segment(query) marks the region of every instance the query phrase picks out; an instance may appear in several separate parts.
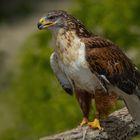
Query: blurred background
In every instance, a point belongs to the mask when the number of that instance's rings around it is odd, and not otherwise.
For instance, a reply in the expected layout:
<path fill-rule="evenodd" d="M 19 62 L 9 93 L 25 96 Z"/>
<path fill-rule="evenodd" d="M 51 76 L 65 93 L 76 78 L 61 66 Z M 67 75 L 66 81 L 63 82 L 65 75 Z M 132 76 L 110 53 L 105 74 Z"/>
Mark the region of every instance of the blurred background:
<path fill-rule="evenodd" d="M 139 15 L 140 11 L 140 1 L 138 0 L 133 1 L 121 0 L 116 1 L 114 0 L 44 0 L 13 0 L 9 1 L 1 0 L 0 9 L 0 140 L 36 140 L 44 136 L 64 131 L 77 126 L 81 122 L 82 116 L 80 109 L 74 97 L 71 97 L 63 91 L 50 68 L 49 59 L 50 55 L 53 50 L 51 48 L 51 35 L 49 31 L 38 31 L 36 23 L 37 24 L 38 20 L 50 10 L 59 9 L 65 10 L 81 20 L 87 27 L 90 30 L 94 33 L 110 39 L 121 47 L 140 69 L 140 19 Z M 119 103 L 114 107 L 114 111 L 122 106 L 122 103 Z M 135 140 L 140 139 L 140 137 L 132 139 Z"/>

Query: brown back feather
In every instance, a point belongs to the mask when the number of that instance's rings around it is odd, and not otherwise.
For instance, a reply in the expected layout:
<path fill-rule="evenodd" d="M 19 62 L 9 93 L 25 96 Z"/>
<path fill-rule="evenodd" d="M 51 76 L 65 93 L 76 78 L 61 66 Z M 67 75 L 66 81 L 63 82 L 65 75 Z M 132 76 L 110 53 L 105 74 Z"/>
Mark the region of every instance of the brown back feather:
<path fill-rule="evenodd" d="M 104 75 L 110 82 L 112 84 L 117 86 L 121 89 L 127 93 L 132 94 L 138 83 L 137 79 L 136 78 L 135 68 L 131 61 L 128 58 L 121 50 L 110 41 L 96 36 L 97 37 L 92 37 L 87 39 L 85 38 L 82 39 L 83 42 L 85 42 L 86 48 L 86 59 L 89 65 L 89 67 L 93 73 L 97 73 L 100 75 Z"/>

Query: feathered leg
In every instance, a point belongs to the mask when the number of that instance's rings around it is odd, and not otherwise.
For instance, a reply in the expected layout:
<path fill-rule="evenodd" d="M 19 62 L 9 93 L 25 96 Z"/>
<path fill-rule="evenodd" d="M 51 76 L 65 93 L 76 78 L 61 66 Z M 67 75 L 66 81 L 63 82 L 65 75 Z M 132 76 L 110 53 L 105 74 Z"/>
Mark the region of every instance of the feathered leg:
<path fill-rule="evenodd" d="M 111 110 L 111 109 L 116 102 L 117 100 L 117 96 L 116 94 L 112 92 L 113 93 L 106 93 L 101 90 L 97 90 L 99 91 L 96 91 L 94 98 L 95 98 L 96 111 L 96 115 L 94 121 L 92 122 L 90 122 L 87 124 L 93 128 L 96 128 L 101 129 L 100 122 L 99 120 L 102 118 L 104 118 L 108 116 Z"/>
<path fill-rule="evenodd" d="M 84 126 L 83 125 L 88 123 L 88 118 L 90 110 L 91 105 L 92 95 L 87 92 L 82 90 L 76 89 L 75 94 L 76 92 L 76 97 L 81 108 L 83 115 L 83 119 L 81 123 L 80 122 L 80 126 Z"/>

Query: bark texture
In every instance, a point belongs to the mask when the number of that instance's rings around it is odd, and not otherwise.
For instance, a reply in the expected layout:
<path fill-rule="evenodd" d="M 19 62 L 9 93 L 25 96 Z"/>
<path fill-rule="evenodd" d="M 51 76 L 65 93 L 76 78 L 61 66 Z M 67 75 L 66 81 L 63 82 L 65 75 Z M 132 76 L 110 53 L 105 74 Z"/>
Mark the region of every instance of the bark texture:
<path fill-rule="evenodd" d="M 128 112 L 126 108 L 122 108 L 124 109 L 121 109 L 112 113 L 106 120 L 101 121 L 103 129 L 101 130 L 97 130 L 91 129 L 91 128 L 87 126 L 81 127 L 80 126 L 71 130 L 54 135 L 45 137 L 40 139 L 41 140 L 130 140 L 132 137 L 137 135 L 140 134 L 140 126 L 137 125 L 132 119 L 132 118 Z"/>

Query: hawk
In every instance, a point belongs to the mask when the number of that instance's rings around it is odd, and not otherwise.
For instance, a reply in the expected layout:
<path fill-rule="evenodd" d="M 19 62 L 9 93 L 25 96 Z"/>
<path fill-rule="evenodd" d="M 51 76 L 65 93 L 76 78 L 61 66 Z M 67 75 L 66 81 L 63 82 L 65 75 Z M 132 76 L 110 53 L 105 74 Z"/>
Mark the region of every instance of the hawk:
<path fill-rule="evenodd" d="M 140 123 L 140 73 L 136 67 L 126 55 L 111 41 L 96 35 L 87 30 L 83 24 L 77 19 L 71 15 L 64 11 L 60 10 L 54 10 L 49 12 L 48 12 L 47 16 L 41 18 L 38 23 L 38 27 L 40 30 L 48 28 L 50 30 L 51 30 L 55 41 L 54 50 L 50 58 L 50 63 L 54 73 L 59 81 L 64 90 L 69 94 L 75 94 L 83 114 L 83 119 L 80 125 L 87 124 L 93 128 L 101 129 L 100 121 L 103 117 L 107 117 L 109 113 L 111 108 L 118 98 L 122 98 L 124 101 L 130 113 L 136 122 Z M 89 122 L 88 118 L 91 107 L 91 102 L 94 98 L 96 107 L 96 115 L 93 121 Z"/>

